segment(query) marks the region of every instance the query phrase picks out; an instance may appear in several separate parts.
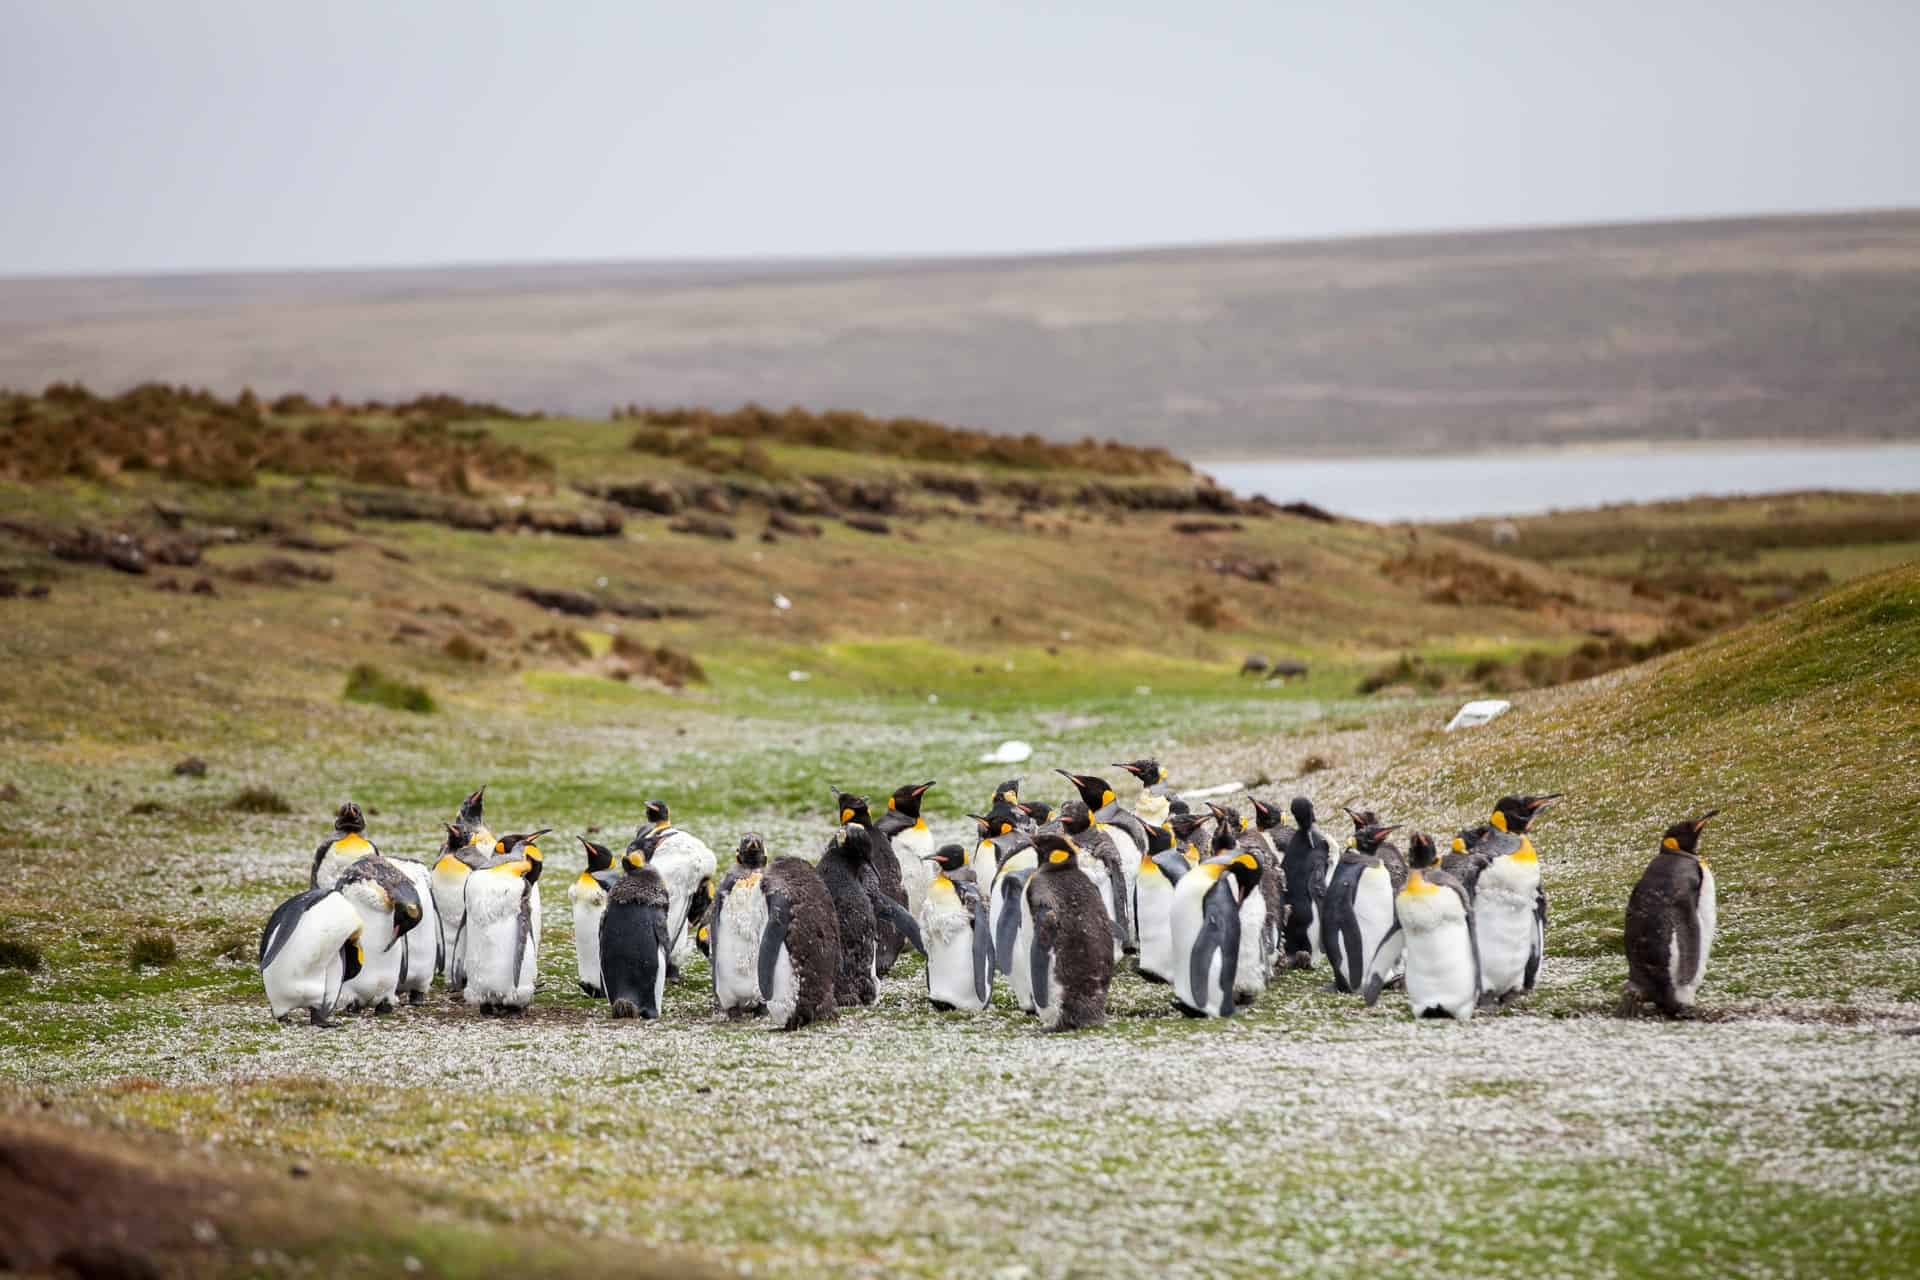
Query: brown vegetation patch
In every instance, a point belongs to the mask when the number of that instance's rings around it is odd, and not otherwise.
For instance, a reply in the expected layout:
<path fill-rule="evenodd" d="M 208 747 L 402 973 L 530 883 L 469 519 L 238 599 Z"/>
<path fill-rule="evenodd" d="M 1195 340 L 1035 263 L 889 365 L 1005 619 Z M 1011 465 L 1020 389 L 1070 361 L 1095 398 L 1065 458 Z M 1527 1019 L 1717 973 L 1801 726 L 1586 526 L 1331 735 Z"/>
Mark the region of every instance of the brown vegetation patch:
<path fill-rule="evenodd" d="M 1435 604 L 1479 607 L 1490 606 L 1532 611 L 1551 603 L 1570 604 L 1575 602 L 1568 593 L 1545 589 L 1520 573 L 1446 549 L 1428 552 L 1412 550 L 1381 565 L 1385 577 L 1401 583 L 1428 583 L 1425 598 Z"/>

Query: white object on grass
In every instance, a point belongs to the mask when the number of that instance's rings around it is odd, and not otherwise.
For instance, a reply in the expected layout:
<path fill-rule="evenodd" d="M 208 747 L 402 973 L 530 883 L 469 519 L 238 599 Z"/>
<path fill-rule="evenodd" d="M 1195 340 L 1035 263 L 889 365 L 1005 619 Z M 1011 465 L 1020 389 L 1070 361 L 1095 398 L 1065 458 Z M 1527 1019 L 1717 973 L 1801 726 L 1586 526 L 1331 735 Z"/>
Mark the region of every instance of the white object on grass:
<path fill-rule="evenodd" d="M 996 750 L 980 757 L 980 763 L 989 763 L 1012 764 L 1024 762 L 1032 756 L 1032 748 L 1028 743 L 1018 740 L 1006 740 Z"/>
<path fill-rule="evenodd" d="M 808 681 L 812 678 L 809 672 L 798 670 L 790 670 L 788 673 L 789 680 L 793 682 L 803 682 Z"/>
<path fill-rule="evenodd" d="M 1512 704 L 1506 700 L 1489 699 L 1470 702 L 1464 705 L 1447 725 L 1444 731 L 1449 732 L 1462 727 L 1473 727 L 1487 723 L 1508 711 Z"/>
<path fill-rule="evenodd" d="M 1200 800 L 1237 793 L 1245 788 L 1241 782 L 1231 782 L 1199 789 L 1180 792 L 1181 798 L 1189 800 Z"/>

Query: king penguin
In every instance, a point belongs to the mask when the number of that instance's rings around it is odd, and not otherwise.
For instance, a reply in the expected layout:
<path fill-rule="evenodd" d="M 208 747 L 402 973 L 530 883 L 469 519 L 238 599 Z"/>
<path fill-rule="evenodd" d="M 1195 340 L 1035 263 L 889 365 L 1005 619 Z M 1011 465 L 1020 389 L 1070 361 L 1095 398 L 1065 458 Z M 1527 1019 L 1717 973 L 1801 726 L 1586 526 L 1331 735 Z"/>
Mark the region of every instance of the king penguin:
<path fill-rule="evenodd" d="M 1330 840 L 1317 827 L 1313 803 L 1305 796 L 1294 797 L 1289 806 L 1296 825 L 1284 848 L 1281 865 L 1284 879 L 1286 914 L 1283 942 L 1289 968 L 1310 969 L 1322 954 L 1320 916 L 1326 890 L 1333 873 L 1335 858 Z"/>
<path fill-rule="evenodd" d="M 1127 879 L 1127 891 L 1130 898 L 1140 855 L 1148 846 L 1147 826 L 1139 817 L 1119 806 L 1112 788 L 1105 779 L 1091 775 L 1077 775 L 1065 770 L 1055 770 L 1071 783 L 1088 809 L 1097 828 L 1108 832 L 1120 854 Z"/>
<path fill-rule="evenodd" d="M 706 925 L 715 1006 L 732 1021 L 759 1014 L 766 1009 L 759 976 L 762 940 L 767 924 L 767 901 L 758 889 L 768 863 L 763 837 L 750 831 L 741 838 L 735 852 L 735 862 L 718 885 Z"/>
<path fill-rule="evenodd" d="M 340 990 L 340 1009 L 370 1009 L 379 1014 L 390 1014 L 406 973 L 405 937 L 422 922 L 422 909 L 413 882 L 391 861 L 375 853 L 357 859 L 340 877 L 335 889 L 354 907 L 361 919 L 362 964 L 358 975 L 344 982 Z"/>
<path fill-rule="evenodd" d="M 488 863 L 495 852 L 497 841 L 484 822 L 484 786 L 465 797 L 454 822 L 446 825 L 446 839 L 431 868 L 431 890 L 441 928 L 441 952 L 449 993 L 464 999 L 465 975 L 458 942 L 464 920 L 464 894 L 467 875 Z"/>
<path fill-rule="evenodd" d="M 1229 848 L 1225 853 L 1205 859 L 1176 885 L 1169 919 L 1173 941 L 1173 985 L 1175 1006 L 1189 1017 L 1231 1017 L 1236 1010 L 1235 986 L 1240 947 L 1240 903 L 1256 893 L 1261 864 L 1254 855 Z"/>
<path fill-rule="evenodd" d="M 569 888 L 568 895 L 572 910 L 578 984 L 583 994 L 595 999 L 603 998 L 605 992 L 601 978 L 600 929 L 609 893 L 622 874 L 613 868 L 613 855 L 607 847 L 587 840 L 583 837 L 576 837 L 583 847 L 587 860 L 586 867 Z"/>
<path fill-rule="evenodd" d="M 1481 865 L 1472 887 L 1476 936 L 1480 952 L 1483 998 L 1507 1004 L 1533 991 L 1543 959 L 1547 904 L 1536 851 L 1527 832 L 1531 823 L 1559 794 L 1509 795 L 1501 798 L 1487 821 L 1492 830 L 1470 852 Z"/>
<path fill-rule="evenodd" d="M 1149 850 L 1140 858 L 1134 883 L 1132 921 L 1137 946 L 1136 969 L 1140 976 L 1151 983 L 1168 984 L 1173 981 L 1174 961 L 1171 916 L 1173 898 L 1178 882 L 1197 865 L 1197 854 L 1192 864 L 1174 842 L 1171 825 L 1149 829 Z M 1203 819 L 1195 819 L 1190 815 L 1179 815 L 1190 838 Z"/>
<path fill-rule="evenodd" d="M 1131 911 L 1129 880 L 1122 867 L 1122 857 L 1109 828 L 1095 825 L 1084 803 L 1076 800 L 1063 805 L 1059 817 L 1059 829 L 1073 840 L 1077 848 L 1076 863 L 1095 885 L 1111 923 L 1116 965 L 1122 956 L 1133 949 L 1130 921 Z M 1138 858 L 1137 852 L 1130 849 L 1125 857 Z"/>
<path fill-rule="evenodd" d="M 842 952 L 835 906 L 825 881 L 815 866 L 799 858 L 784 856 L 773 860 L 760 880 L 759 889 L 765 901 L 766 925 L 761 938 L 759 958 L 759 988 L 771 1024 L 776 1030 L 789 1031 L 836 1016 L 836 980 Z"/>
<path fill-rule="evenodd" d="M 1216 819 L 1211 853 L 1216 857 L 1235 852 L 1244 852 L 1254 857 L 1260 864 L 1258 891 L 1246 894 L 1240 904 L 1240 948 L 1235 972 L 1234 995 L 1238 1005 L 1250 1005 L 1266 990 L 1272 970 L 1272 955 L 1268 925 L 1268 882 L 1275 877 L 1265 840 L 1249 830 L 1247 820 L 1234 808 L 1209 802 L 1208 806 Z"/>
<path fill-rule="evenodd" d="M 1039 864 L 1025 886 L 1023 897 L 1023 931 L 1030 935 L 1027 961 L 1030 971 L 1026 985 L 1031 992 L 1034 1011 L 1047 1031 L 1065 1031 L 1102 1025 L 1105 1019 L 1107 998 L 1113 973 L 1112 921 L 1093 882 L 1078 866 L 1079 847 L 1067 834 L 1047 832 L 1037 836 L 1035 846 Z"/>
<path fill-rule="evenodd" d="M 876 919 L 882 915 L 924 954 L 918 926 L 895 899 L 879 891 L 869 868 L 874 833 L 867 827 L 851 822 L 837 829 L 817 867 L 835 908 L 841 952 L 835 982 L 835 1000 L 840 1007 L 871 1005 L 878 1000 L 878 974 L 875 963 Z"/>
<path fill-rule="evenodd" d="M 1481 977 L 1473 905 L 1464 886 L 1437 866 L 1438 856 L 1432 836 L 1417 832 L 1410 841 L 1408 879 L 1394 899 L 1395 921 L 1371 957 L 1362 990 L 1365 1003 L 1371 1008 L 1396 968 L 1403 968 L 1405 988 L 1415 1018 L 1448 1017 L 1464 1022 L 1470 1020 L 1477 1005 Z"/>
<path fill-rule="evenodd" d="M 921 813 L 921 803 L 927 791 L 938 784 L 930 779 L 925 783 L 906 785 L 895 790 L 889 798 L 886 812 L 876 821 L 876 827 L 890 842 L 900 870 L 909 913 L 918 918 L 934 873 L 929 859 L 934 850 L 931 833 Z"/>
<path fill-rule="evenodd" d="M 1717 925 L 1717 896 L 1714 876 L 1699 848 L 1700 835 L 1717 810 L 1671 825 L 1664 834 L 1660 848 L 1631 893 L 1626 914 L 1625 941 L 1629 970 L 1626 992 L 1630 1000 L 1653 1003 L 1667 1017 L 1682 1016 L 1692 1008 L 1709 959 Z"/>
<path fill-rule="evenodd" d="M 361 917 L 352 904 L 335 889 L 309 889 L 281 904 L 271 915 L 261 937 L 258 964 L 274 1018 L 284 1022 L 296 1009 L 307 1009 L 312 1025 L 329 1026 L 343 984 L 358 975 L 365 957 L 360 943 Z"/>
<path fill-rule="evenodd" d="M 378 848 L 365 836 L 366 822 L 360 806 L 349 800 L 337 812 L 331 838 L 321 844 L 315 852 L 309 878 L 309 888 L 330 888 L 335 886 L 349 867 L 363 857 L 378 853 Z"/>
<path fill-rule="evenodd" d="M 867 862 L 873 886 L 883 895 L 906 909 L 909 902 L 900 858 L 895 853 L 890 839 L 875 823 L 866 797 L 855 795 L 835 787 L 835 802 L 839 823 L 859 825 L 869 833 Z M 875 963 L 877 976 L 885 976 L 891 972 L 902 948 L 904 937 L 887 913 L 876 916 Z"/>
<path fill-rule="evenodd" d="M 929 1003 L 936 1011 L 977 1012 L 987 1007 L 991 997 L 993 973 L 992 940 L 989 912 L 972 873 L 965 865 L 964 846 L 950 843 L 926 858 L 934 873 L 920 915 L 921 932 L 927 948 L 926 978 Z"/>
<path fill-rule="evenodd" d="M 647 864 L 660 876 L 668 891 L 669 979 L 678 979 L 680 967 L 695 950 L 693 935 L 710 904 L 717 859 L 705 842 L 672 824 L 668 803 L 656 799 L 645 802 L 643 823 L 628 846 L 628 852 L 638 849 L 643 838 L 652 837 L 647 852 Z"/>
<path fill-rule="evenodd" d="M 1126 762 L 1117 762 L 1115 766 L 1128 772 L 1140 782 L 1142 790 L 1132 806 L 1132 813 L 1148 828 L 1164 825 L 1170 815 L 1172 794 L 1169 775 L 1156 759 L 1149 757 Z"/>
<path fill-rule="evenodd" d="M 1334 974 L 1334 990 L 1345 993 L 1359 993 L 1365 979 L 1369 961 L 1394 922 L 1395 887 L 1387 865 L 1376 853 L 1394 827 L 1382 826 L 1369 811 L 1353 811 L 1356 828 L 1352 847 L 1342 853 L 1321 904 L 1321 943 Z"/>
<path fill-rule="evenodd" d="M 465 911 L 457 949 L 464 957 L 468 1002 L 477 1003 L 483 1016 L 523 1012 L 531 1001 L 536 987 L 541 912 L 538 883 L 544 860 L 537 842 L 544 831 L 504 838 L 498 842 L 495 860 L 466 876 Z"/>
<path fill-rule="evenodd" d="M 599 938 L 601 975 L 612 1019 L 642 1018 L 649 1020 L 660 1018 L 669 966 L 671 941 L 669 927 L 670 895 L 663 877 L 648 863 L 647 841 L 623 854 L 624 873 L 609 892 Z"/>
<path fill-rule="evenodd" d="M 1286 915 L 1286 885 L 1282 856 L 1283 846 L 1274 834 L 1283 827 L 1283 811 L 1277 806 L 1268 804 L 1256 797 L 1249 797 L 1254 813 L 1252 830 L 1244 833 L 1241 844 L 1254 844 L 1260 851 L 1263 865 L 1261 887 L 1266 909 L 1263 944 L 1266 950 L 1269 977 L 1283 960 L 1283 933 Z"/>

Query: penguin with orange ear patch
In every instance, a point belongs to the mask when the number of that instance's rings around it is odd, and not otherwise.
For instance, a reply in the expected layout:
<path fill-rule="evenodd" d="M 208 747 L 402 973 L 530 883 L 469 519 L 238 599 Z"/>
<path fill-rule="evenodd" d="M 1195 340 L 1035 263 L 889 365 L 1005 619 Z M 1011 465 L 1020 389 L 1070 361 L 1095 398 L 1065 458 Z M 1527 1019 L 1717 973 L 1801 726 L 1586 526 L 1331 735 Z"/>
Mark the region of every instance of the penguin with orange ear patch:
<path fill-rule="evenodd" d="M 1174 1006 L 1189 1017 L 1231 1017 L 1236 1009 L 1235 990 L 1241 939 L 1240 905 L 1251 895 L 1257 894 L 1261 868 L 1259 860 L 1249 852 L 1229 849 L 1225 854 L 1207 858 L 1175 884 L 1170 916 L 1173 951 Z"/>
<path fill-rule="evenodd" d="M 1034 1010 L 1046 1031 L 1065 1031 L 1102 1025 L 1114 967 L 1112 922 L 1098 889 L 1079 866 L 1079 847 L 1068 834 L 1040 832 L 1034 843 L 1039 865 L 1025 886 L 1022 908 L 1024 931 L 1031 935 L 1026 962 L 1030 967 L 1028 982 Z"/>
<path fill-rule="evenodd" d="M 1627 909 L 1625 939 L 1629 971 L 1627 993 L 1630 999 L 1652 1003 L 1667 1017 L 1684 1016 L 1692 1007 L 1706 969 L 1717 926 L 1717 893 L 1714 877 L 1698 847 L 1702 830 L 1718 811 L 1710 811 L 1701 817 L 1672 824 L 1664 834 L 1660 849 L 1632 891 Z"/>
<path fill-rule="evenodd" d="M 337 812 L 331 838 L 320 845 L 315 853 L 310 873 L 309 888 L 332 889 L 351 865 L 362 858 L 379 853 L 377 848 L 366 836 L 366 823 L 361 807 L 349 800 Z"/>
<path fill-rule="evenodd" d="M 1487 823 L 1492 829 L 1471 851 L 1484 865 L 1473 882 L 1475 929 L 1482 970 L 1482 999 L 1509 1003 L 1534 990 L 1543 959 L 1547 904 L 1537 854 L 1528 832 L 1532 823 L 1560 794 L 1505 796 L 1497 803 Z"/>

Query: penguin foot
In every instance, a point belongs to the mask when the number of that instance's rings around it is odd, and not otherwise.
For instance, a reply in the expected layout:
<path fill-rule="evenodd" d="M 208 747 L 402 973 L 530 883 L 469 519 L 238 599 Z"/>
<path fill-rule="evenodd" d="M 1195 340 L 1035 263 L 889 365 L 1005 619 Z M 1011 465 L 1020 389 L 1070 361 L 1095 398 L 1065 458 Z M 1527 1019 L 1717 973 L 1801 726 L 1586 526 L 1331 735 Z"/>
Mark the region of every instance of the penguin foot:
<path fill-rule="evenodd" d="M 391 1015 L 395 1010 L 394 1002 L 390 999 L 383 999 L 374 1006 L 373 1011 L 376 1015 Z"/>
<path fill-rule="evenodd" d="M 666 976 L 668 981 L 673 982 L 679 981 L 681 977 L 681 971 L 677 965 L 670 962 L 667 967 L 667 972 Z"/>
<path fill-rule="evenodd" d="M 1287 968 L 1295 970 L 1310 970 L 1312 966 L 1312 957 L 1310 952 L 1304 951 L 1291 953 L 1287 960 Z"/>
<path fill-rule="evenodd" d="M 1203 1011 L 1195 1009 L 1176 998 L 1172 1002 L 1175 1009 L 1187 1018 L 1200 1019 L 1209 1016 Z"/>
<path fill-rule="evenodd" d="M 604 989 L 581 981 L 579 985 L 583 994 L 591 998 L 597 999 L 604 998 L 605 994 Z"/>
<path fill-rule="evenodd" d="M 310 1025 L 316 1027 L 329 1027 L 333 1025 L 330 1015 L 324 1010 L 318 1007 L 309 1008 Z"/>
<path fill-rule="evenodd" d="M 408 993 L 408 1002 L 410 1006 L 422 1006 L 426 1004 L 426 995 L 425 991 L 415 990 Z"/>
<path fill-rule="evenodd" d="M 1498 1006 L 1503 1009 L 1511 1007 L 1525 998 L 1526 993 L 1518 990 L 1512 990 L 1499 997 Z"/>

